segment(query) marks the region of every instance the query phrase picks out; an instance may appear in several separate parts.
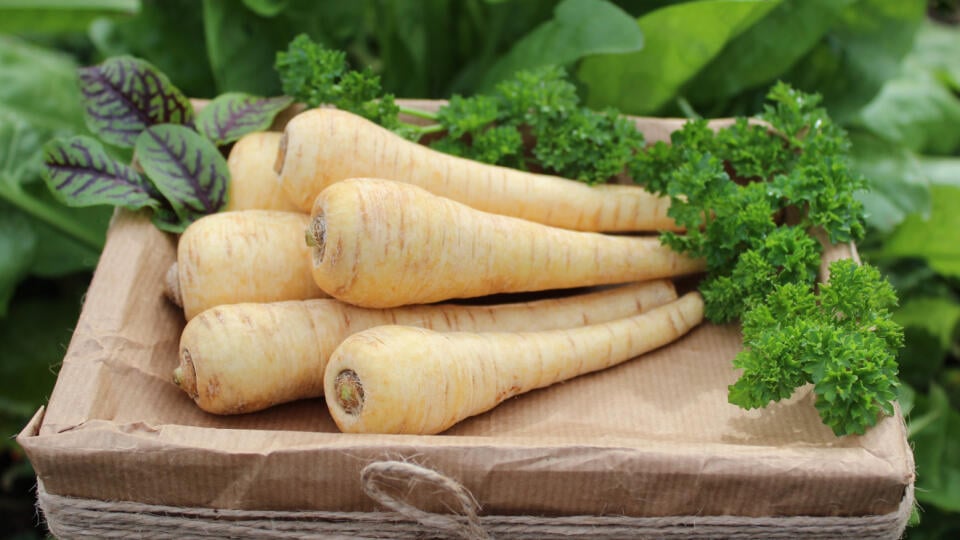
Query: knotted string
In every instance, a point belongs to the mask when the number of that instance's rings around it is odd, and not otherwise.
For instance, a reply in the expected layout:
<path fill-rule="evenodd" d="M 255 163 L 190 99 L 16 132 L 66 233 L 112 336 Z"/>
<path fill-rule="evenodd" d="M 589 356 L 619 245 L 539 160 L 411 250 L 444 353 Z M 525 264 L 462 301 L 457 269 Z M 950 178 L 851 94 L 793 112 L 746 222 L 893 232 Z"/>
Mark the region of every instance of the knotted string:
<path fill-rule="evenodd" d="M 482 526 L 478 515 L 479 504 L 470 492 L 459 483 L 449 477 L 428 468 L 404 461 L 378 461 L 365 466 L 361 473 L 361 482 L 364 493 L 377 502 L 406 518 L 417 522 L 427 527 L 458 535 L 462 538 L 472 540 L 491 538 Z M 448 514 L 433 513 L 421 509 L 406 500 L 417 488 L 430 490 L 452 512 Z M 452 505 L 445 501 L 454 501 Z"/>

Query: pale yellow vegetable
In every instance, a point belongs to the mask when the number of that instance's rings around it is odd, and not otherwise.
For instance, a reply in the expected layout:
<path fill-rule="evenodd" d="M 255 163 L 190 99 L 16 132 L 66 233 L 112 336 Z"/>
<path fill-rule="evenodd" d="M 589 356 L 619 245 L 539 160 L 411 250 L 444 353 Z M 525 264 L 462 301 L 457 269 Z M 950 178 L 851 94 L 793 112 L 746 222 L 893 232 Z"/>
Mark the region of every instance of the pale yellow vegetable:
<path fill-rule="evenodd" d="M 562 228 L 591 231 L 650 231 L 676 228 L 676 224 L 666 215 L 670 200 L 653 195 L 637 185 L 601 184 L 592 187 L 577 181 L 486 164 L 445 154 L 408 140 L 357 115 L 336 109 L 312 109 L 295 116 L 285 128 L 277 163 L 280 183 L 292 201 L 305 212 L 309 212 L 317 194 L 332 183 L 355 177 L 375 177 L 407 182 L 484 211 L 517 217 Z"/>
<path fill-rule="evenodd" d="M 230 174 L 225 211 L 253 209 L 277 210 L 294 212 L 301 211 L 299 207 L 291 202 L 280 185 L 274 168 L 281 136 L 280 132 L 254 132 L 244 136 L 236 141 L 230 152 L 227 162 Z"/>
<path fill-rule="evenodd" d="M 313 276 L 319 287 L 335 298 L 364 307 L 390 307 L 509 292 L 534 291 L 649 280 L 698 272 L 704 268 L 703 262 L 683 256 L 660 244 L 656 237 L 630 237 L 566 230 L 516 218 L 483 212 L 408 184 L 379 179 L 354 179 L 332 184 L 316 198 L 307 239 L 313 244 Z"/>
<path fill-rule="evenodd" d="M 264 210 L 245 210 L 212 214 L 193 222 L 182 234 L 177 247 L 177 268 L 180 301 L 188 321 L 203 310 L 219 305 L 246 302 L 266 302 L 327 297 L 311 278 L 310 251 L 304 242 L 304 231 L 309 219 L 307 214 Z"/>
<path fill-rule="evenodd" d="M 173 378 L 205 411 L 220 414 L 234 414 L 260 410 L 279 403 L 322 395 L 324 369 L 333 350 L 350 334 L 378 325 L 401 324 L 444 330 L 534 330 L 571 327 L 625 317 L 676 299 L 673 284 L 665 279 L 554 299 L 484 306 L 443 305 L 412 306 L 383 310 L 359 308 L 330 299 L 256 304 L 249 303 L 219 306 L 201 313 L 186 325 L 180 340 L 180 363 Z"/>
<path fill-rule="evenodd" d="M 325 376 L 326 402 L 335 422 L 342 431 L 351 433 L 432 434 L 442 432 L 464 419 L 489 410 L 510 397 L 618 364 L 677 340 L 702 321 L 704 304 L 698 292 L 692 292 L 671 303 L 628 318 L 571 329 L 521 333 L 497 333 L 439 332 L 408 326 L 380 326 L 353 335 L 345 340 L 332 355 Z"/>

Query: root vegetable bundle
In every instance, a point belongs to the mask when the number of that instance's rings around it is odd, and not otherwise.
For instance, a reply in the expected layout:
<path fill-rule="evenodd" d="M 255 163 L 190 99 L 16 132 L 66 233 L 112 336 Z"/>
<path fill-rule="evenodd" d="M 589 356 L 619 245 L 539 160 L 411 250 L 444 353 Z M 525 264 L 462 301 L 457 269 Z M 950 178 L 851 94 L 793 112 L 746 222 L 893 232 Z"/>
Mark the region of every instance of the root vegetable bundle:
<path fill-rule="evenodd" d="M 226 212 L 198 220 L 180 237 L 177 266 L 169 277 L 187 316 L 174 380 L 203 410 L 217 414 L 248 413 L 289 401 L 322 396 L 342 431 L 427 434 L 440 432 L 515 395 L 623 362 L 680 338 L 703 319 L 703 300 L 695 293 L 678 298 L 670 278 L 702 271 L 704 262 L 675 253 L 652 237 L 601 234 L 582 230 L 671 228 L 661 201 L 634 186 L 592 188 L 573 181 L 507 170 L 464 160 L 438 164 L 416 144 L 401 144 L 338 111 L 309 111 L 294 118 L 280 142 L 272 135 L 243 139 L 229 159 L 249 172 L 235 190 L 243 196 Z M 526 302 L 463 305 L 460 299 L 506 293 L 544 291 L 617 284 L 612 288 Z M 330 136 L 374 147 L 350 158 Z M 273 157 L 278 162 L 280 183 L 262 164 Z M 386 178 L 349 178 L 354 171 L 381 175 Z M 571 212 L 580 198 L 586 213 Z M 505 203 L 491 209 L 493 199 Z"/>

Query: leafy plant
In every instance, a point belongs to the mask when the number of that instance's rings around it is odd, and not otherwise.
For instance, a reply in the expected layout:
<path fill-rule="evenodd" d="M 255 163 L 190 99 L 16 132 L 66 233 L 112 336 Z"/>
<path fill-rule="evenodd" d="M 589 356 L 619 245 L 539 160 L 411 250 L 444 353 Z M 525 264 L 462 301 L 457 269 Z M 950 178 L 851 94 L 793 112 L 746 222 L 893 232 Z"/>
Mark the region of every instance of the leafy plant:
<path fill-rule="evenodd" d="M 40 182 L 44 141 L 51 137 L 85 131 L 80 103 L 80 93 L 74 78 L 74 65 L 68 58 L 13 38 L 0 37 L 0 77 L 6 82 L 0 89 L 0 215 L 0 249 L 4 250 L 0 262 L 0 315 L 5 314 L 18 283 L 29 275 L 56 277 L 92 267 L 103 244 L 103 236 L 109 214 L 102 211 L 75 211 L 58 204 Z M 50 100 L 37 101 L 35 95 L 48 95 Z"/>
<path fill-rule="evenodd" d="M 229 144 L 249 132 L 267 128 L 277 113 L 292 103 L 289 98 L 262 98 L 236 93 L 216 98 L 205 113 L 195 118 L 191 101 L 150 63 L 132 57 L 122 56 L 109 59 L 99 65 L 80 69 L 79 78 L 84 97 L 87 126 L 106 143 L 121 149 L 134 147 L 137 158 L 134 165 L 127 165 L 94 139 L 80 136 L 50 141 L 45 148 L 44 171 L 48 186 L 69 206 L 112 205 L 132 210 L 151 209 L 156 227 L 178 233 L 198 217 L 218 211 L 225 205 L 229 172 L 224 158 L 216 146 Z"/>

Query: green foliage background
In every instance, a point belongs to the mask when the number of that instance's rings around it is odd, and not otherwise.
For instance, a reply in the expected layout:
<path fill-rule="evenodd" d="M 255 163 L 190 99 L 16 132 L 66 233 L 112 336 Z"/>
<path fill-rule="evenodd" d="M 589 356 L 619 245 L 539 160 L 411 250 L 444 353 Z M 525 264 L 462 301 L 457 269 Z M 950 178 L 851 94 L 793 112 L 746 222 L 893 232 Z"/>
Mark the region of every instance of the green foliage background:
<path fill-rule="evenodd" d="M 42 144 L 56 135 L 86 134 L 74 69 L 120 53 L 141 56 L 159 67 L 188 95 L 208 98 L 229 90 L 276 96 L 281 88 L 272 67 L 276 54 L 299 32 L 346 52 L 354 66 L 369 66 L 381 75 L 386 90 L 402 97 L 446 97 L 485 90 L 515 70 L 549 64 L 566 65 L 590 107 L 614 106 L 629 114 L 704 117 L 756 113 L 769 86 L 778 79 L 823 95 L 828 112 L 851 133 L 855 167 L 869 178 L 873 191 L 863 196 L 870 230 L 861 255 L 882 268 L 902 298 L 896 318 L 907 330 L 907 347 L 901 354 L 902 406 L 907 415 L 917 463 L 919 509 L 909 538 L 946 538 L 960 534 L 960 187 L 960 8 L 955 0 L 582 0 L 546 1 L 512 0 L 317 0 L 33 0 L 0 0 L 0 343 L 0 478 L 0 523 L 9 523 L 11 538 L 40 538 L 32 507 L 32 469 L 11 438 L 49 396 L 106 231 L 109 210 L 65 208 L 47 193 L 39 176 Z"/>

